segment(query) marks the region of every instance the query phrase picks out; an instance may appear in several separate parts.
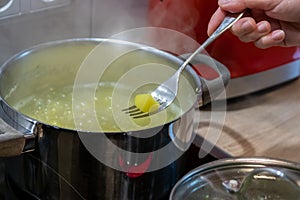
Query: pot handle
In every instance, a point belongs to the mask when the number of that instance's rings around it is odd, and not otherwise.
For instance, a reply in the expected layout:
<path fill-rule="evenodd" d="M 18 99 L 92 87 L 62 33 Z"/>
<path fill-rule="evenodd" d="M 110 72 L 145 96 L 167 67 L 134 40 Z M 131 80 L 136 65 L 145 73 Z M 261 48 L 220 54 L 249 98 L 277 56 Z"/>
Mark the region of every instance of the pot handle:
<path fill-rule="evenodd" d="M 225 88 L 228 83 L 230 79 L 230 73 L 226 66 L 209 56 L 203 54 L 199 54 L 195 56 L 191 62 L 193 68 L 199 76 L 202 84 L 202 102 L 200 102 L 200 106 L 209 103 L 213 100 L 215 99 L 221 94 L 225 95 Z M 180 57 L 184 59 L 188 58 L 191 54 L 185 54 L 180 56 Z M 221 98 L 227 98 L 223 96 L 222 96 Z"/>
<path fill-rule="evenodd" d="M 15 156 L 19 155 L 22 153 L 25 146 L 25 138 L 24 134 L 18 131 L 12 127 L 7 124 L 4 120 L 0 118 L 0 157 L 4 157 Z"/>

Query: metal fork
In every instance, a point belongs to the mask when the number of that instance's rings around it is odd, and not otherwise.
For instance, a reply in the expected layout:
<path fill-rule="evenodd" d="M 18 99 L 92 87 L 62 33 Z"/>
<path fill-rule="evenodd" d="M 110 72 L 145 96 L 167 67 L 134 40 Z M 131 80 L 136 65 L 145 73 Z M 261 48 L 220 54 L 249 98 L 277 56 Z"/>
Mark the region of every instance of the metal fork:
<path fill-rule="evenodd" d="M 230 13 L 226 16 L 218 27 L 208 39 L 197 49 L 191 54 L 174 74 L 167 80 L 158 86 L 155 90 L 150 93 L 151 95 L 160 105 L 159 109 L 153 112 L 143 112 L 136 107 L 137 106 L 132 106 L 128 108 L 122 109 L 124 112 L 134 118 L 139 118 L 146 117 L 153 114 L 157 113 L 167 108 L 175 99 L 177 95 L 178 90 L 178 86 L 180 75 L 184 69 L 192 60 L 196 55 L 202 51 L 217 38 L 223 33 L 227 30 L 237 21 L 243 16 L 244 12 L 234 14 Z"/>

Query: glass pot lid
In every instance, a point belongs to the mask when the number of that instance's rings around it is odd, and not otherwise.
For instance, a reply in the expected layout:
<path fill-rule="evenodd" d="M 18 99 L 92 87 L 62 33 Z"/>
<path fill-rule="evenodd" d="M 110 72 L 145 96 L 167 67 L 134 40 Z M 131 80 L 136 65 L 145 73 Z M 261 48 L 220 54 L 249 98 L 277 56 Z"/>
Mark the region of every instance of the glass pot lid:
<path fill-rule="evenodd" d="M 170 200 L 224 200 L 295 200 L 300 199 L 300 168 L 299 164 L 286 161 L 266 158 L 238 158 L 236 159 L 223 159 L 206 164 L 195 169 L 183 177 L 174 187 L 170 196 Z"/>

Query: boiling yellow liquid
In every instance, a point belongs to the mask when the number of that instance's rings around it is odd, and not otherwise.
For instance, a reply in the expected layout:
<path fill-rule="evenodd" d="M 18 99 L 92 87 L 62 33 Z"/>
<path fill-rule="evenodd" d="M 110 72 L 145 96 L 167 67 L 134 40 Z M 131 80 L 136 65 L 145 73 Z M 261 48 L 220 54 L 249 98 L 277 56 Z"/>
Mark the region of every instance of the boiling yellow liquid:
<path fill-rule="evenodd" d="M 117 132 L 142 129 L 160 125 L 172 120 L 179 116 L 181 113 L 180 109 L 174 104 L 167 109 L 165 113 L 156 114 L 146 118 L 134 119 L 121 110 L 126 106 L 127 107 L 133 105 L 131 100 L 126 99 L 128 95 L 131 91 L 126 89 L 118 90 L 119 94 L 113 94 L 115 87 L 113 84 L 105 84 L 98 86 L 86 86 L 79 88 L 75 94 L 74 91 L 74 87 L 70 86 L 57 88 L 49 88 L 43 92 L 40 92 L 32 95 L 26 99 L 23 99 L 13 105 L 12 106 L 22 113 L 32 118 L 44 123 L 62 128 L 95 132 L 99 131 L 110 132 Z"/>
<path fill-rule="evenodd" d="M 0 80 L 0 93 L 8 104 L 23 114 L 43 123 L 62 128 L 95 132 L 114 132 L 139 130 L 159 126 L 176 119 L 193 106 L 197 97 L 195 85 L 183 76 L 180 79 L 178 95 L 178 100 L 165 110 L 146 118 L 134 119 L 121 110 L 134 104 L 133 99 L 137 94 L 148 93 L 154 89 L 160 83 L 164 81 L 173 74 L 176 68 L 170 66 L 178 66 L 178 63 L 159 55 L 138 48 L 134 50 L 129 46 L 107 42 L 100 45 L 96 42 L 76 42 L 64 43 L 41 48 L 35 51 L 23 55 L 9 64 L 8 70 L 4 71 Z M 157 84 L 148 88 L 143 87 L 148 84 Z"/>

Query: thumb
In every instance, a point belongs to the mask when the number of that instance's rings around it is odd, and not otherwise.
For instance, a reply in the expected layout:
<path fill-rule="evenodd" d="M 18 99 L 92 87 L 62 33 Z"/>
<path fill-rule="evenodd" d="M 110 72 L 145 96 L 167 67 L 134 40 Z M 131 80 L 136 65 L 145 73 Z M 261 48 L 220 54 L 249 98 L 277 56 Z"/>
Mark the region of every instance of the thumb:
<path fill-rule="evenodd" d="M 208 24 L 207 33 L 210 36 L 213 32 L 219 25 L 225 17 L 226 16 L 226 12 L 225 12 L 219 8 L 218 8 L 212 16 Z"/>

